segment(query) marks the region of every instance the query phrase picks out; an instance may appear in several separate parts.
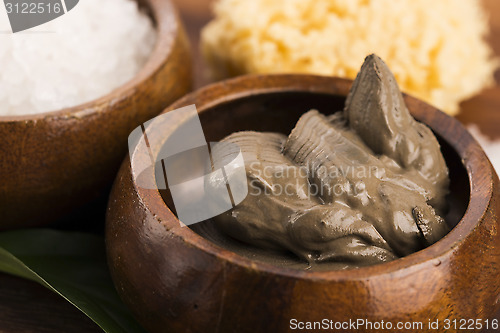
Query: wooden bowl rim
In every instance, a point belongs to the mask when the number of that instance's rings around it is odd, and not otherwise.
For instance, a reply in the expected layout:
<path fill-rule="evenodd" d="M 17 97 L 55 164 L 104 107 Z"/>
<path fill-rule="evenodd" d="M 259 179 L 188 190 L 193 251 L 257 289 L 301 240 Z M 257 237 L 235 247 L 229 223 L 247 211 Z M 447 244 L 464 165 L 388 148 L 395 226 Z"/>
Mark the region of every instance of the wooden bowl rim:
<path fill-rule="evenodd" d="M 437 116 L 441 122 L 439 126 L 429 126 L 437 133 L 455 150 L 464 164 L 468 176 L 470 189 L 468 206 L 463 216 L 456 226 L 443 238 L 431 246 L 407 256 L 390 262 L 355 269 L 338 271 L 303 271 L 295 269 L 278 267 L 270 264 L 251 260 L 223 248 L 202 237 L 187 227 L 181 227 L 179 221 L 166 204 L 158 190 L 148 190 L 138 187 L 135 182 L 136 176 L 132 176 L 134 189 L 142 203 L 152 214 L 158 223 L 162 223 L 168 233 L 181 238 L 187 246 L 194 247 L 227 263 L 249 269 L 292 278 L 329 281 L 339 281 L 363 279 L 376 275 L 389 274 L 405 269 L 412 271 L 422 265 L 439 265 L 450 258 L 455 251 L 483 220 L 493 197 L 493 183 L 497 176 L 483 150 L 474 138 L 458 120 L 415 98 L 405 94 L 406 104 L 414 104 L 427 108 Z M 283 92 L 301 92 L 334 94 L 334 90 L 347 92 L 353 81 L 341 78 L 299 74 L 273 74 L 271 75 L 246 75 L 212 84 L 190 93 L 174 103 L 162 112 L 162 114 L 192 104 L 199 99 L 203 100 L 200 106 L 196 104 L 199 114 L 219 104 L 264 93 Z M 450 140 L 449 135 L 445 133 L 446 125 L 443 120 L 447 121 L 461 132 L 459 136 L 466 144 Z M 130 165 L 134 165 L 138 152 L 136 148 L 130 155 Z"/>
<path fill-rule="evenodd" d="M 141 85 L 159 71 L 168 60 L 175 44 L 175 36 L 179 33 L 180 25 L 176 9 L 170 0 L 143 0 L 141 2 L 148 6 L 153 17 L 153 23 L 157 33 L 155 45 L 146 62 L 133 78 L 122 84 L 108 93 L 100 97 L 76 106 L 68 107 L 56 110 L 39 113 L 22 115 L 0 115 L 0 123 L 4 123 L 36 121 L 66 118 L 82 118 L 97 113 L 103 112 L 106 108 L 106 104 L 116 104 L 134 94 L 137 86 Z"/>

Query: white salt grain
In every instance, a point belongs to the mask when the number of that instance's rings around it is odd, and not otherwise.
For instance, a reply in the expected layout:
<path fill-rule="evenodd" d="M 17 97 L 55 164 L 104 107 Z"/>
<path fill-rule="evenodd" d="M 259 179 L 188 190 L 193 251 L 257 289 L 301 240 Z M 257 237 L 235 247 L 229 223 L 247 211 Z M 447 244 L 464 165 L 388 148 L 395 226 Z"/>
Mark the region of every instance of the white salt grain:
<path fill-rule="evenodd" d="M 83 0 L 70 12 L 44 25 L 14 34 L 9 33 L 10 27 L 6 11 L 0 7 L 0 115 L 25 115 L 57 110 L 63 108 L 79 105 L 103 96 L 132 79 L 148 59 L 156 40 L 156 33 L 150 18 L 138 9 L 136 1 L 130 0 Z"/>
<path fill-rule="evenodd" d="M 468 129 L 475 138 L 480 144 L 488 156 L 492 164 L 495 168 L 498 174 L 500 171 L 500 140 L 495 140 L 491 139 L 481 132 L 477 125 L 473 124 L 468 126 Z"/>

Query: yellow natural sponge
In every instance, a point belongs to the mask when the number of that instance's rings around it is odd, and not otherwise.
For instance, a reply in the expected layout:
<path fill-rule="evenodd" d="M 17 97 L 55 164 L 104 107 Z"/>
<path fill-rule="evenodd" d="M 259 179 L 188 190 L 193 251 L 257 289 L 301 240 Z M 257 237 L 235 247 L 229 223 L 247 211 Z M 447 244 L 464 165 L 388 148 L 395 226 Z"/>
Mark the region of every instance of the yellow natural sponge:
<path fill-rule="evenodd" d="M 240 0 L 219 0 L 215 5 L 215 19 L 206 26 L 202 33 L 202 49 L 215 78 L 220 78 L 249 73 L 309 73 L 354 78 L 366 56 L 374 52 L 386 61 L 395 75 L 403 91 L 410 93 L 452 114 L 457 112 L 459 102 L 475 94 L 493 81 L 493 73 L 497 64 L 491 57 L 491 50 L 483 39 L 488 30 L 487 19 L 478 0 Z"/>

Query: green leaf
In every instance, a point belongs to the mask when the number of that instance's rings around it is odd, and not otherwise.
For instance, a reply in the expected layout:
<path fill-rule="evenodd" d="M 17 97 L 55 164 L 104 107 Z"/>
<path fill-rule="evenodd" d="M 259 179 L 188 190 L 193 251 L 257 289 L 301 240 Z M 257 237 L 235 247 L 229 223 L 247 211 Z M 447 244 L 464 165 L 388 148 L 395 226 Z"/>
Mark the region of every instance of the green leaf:
<path fill-rule="evenodd" d="M 106 262 L 104 238 L 88 234 L 40 229 L 25 230 L 0 233 L 0 271 L 35 281 L 56 292 L 84 313 L 107 333 L 144 333 L 145 331 L 133 318 L 131 314 L 119 298 L 113 285 Z"/>

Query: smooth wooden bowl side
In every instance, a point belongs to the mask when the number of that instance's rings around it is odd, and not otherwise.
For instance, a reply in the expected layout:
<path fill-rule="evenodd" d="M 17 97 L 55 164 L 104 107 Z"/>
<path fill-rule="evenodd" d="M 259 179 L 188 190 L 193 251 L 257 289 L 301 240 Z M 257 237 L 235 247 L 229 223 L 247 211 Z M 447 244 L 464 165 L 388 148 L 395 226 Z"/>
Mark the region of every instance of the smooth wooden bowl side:
<path fill-rule="evenodd" d="M 443 319 L 487 319 L 499 308 L 500 282 L 500 240 L 498 215 L 500 210 L 499 181 L 491 165 L 479 146 L 458 121 L 411 97 L 405 96 L 407 105 L 415 116 L 429 125 L 442 140 L 444 152 L 453 177 L 451 200 L 457 224 L 450 233 L 434 245 L 399 260 L 379 265 L 348 271 L 312 272 L 284 269 L 247 259 L 215 245 L 187 227 L 181 227 L 178 220 L 165 203 L 159 191 L 140 188 L 133 180 L 138 176 L 131 173 L 131 165 L 149 163 L 148 151 L 135 150 L 122 165 L 112 191 L 107 214 L 106 237 L 109 265 L 118 292 L 142 324 L 152 332 L 290 332 L 290 320 L 309 321 L 333 320 L 338 321 L 364 319 L 374 322 L 422 322 L 424 326 L 431 320 L 440 320 L 440 331 L 444 331 Z M 315 76 L 278 75 L 242 77 L 215 84 L 188 95 L 168 108 L 165 112 L 196 103 L 207 140 L 218 140 L 234 130 L 248 129 L 288 131 L 300 113 L 317 106 L 322 112 L 330 102 L 334 112 L 343 102 L 352 82 L 346 80 Z M 149 142 L 153 155 L 158 153 L 166 139 L 179 124 L 171 122 L 154 124 L 166 135 Z M 377 330 L 360 328 L 360 332 Z"/>
<path fill-rule="evenodd" d="M 171 2 L 163 0 L 148 0 L 139 2 L 146 6 L 156 23 L 158 38 L 156 46 L 147 63 L 134 79 L 100 99 L 77 107 L 36 115 L 16 117 L 0 117 L 0 229 L 18 228 L 45 224 L 66 213 L 97 195 L 99 191 L 111 183 L 127 150 L 127 137 L 134 128 L 158 114 L 168 105 L 186 93 L 191 89 L 192 76 L 188 41 L 178 16 Z"/>

